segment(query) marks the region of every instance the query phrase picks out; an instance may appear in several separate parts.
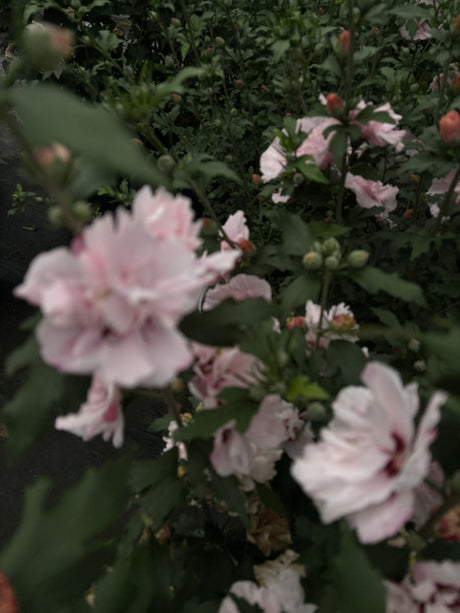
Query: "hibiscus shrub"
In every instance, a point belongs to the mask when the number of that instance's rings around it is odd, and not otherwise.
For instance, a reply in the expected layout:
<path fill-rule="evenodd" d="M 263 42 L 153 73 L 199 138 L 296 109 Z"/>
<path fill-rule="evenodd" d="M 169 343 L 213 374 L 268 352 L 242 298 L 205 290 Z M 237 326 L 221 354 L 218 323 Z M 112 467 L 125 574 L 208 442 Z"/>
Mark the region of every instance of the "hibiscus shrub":
<path fill-rule="evenodd" d="M 442 613 L 460 610 L 460 398 L 458 349 L 460 342 L 459 206 L 460 202 L 460 5 L 449 0 L 280 2 L 272 6 L 240 0 L 157 2 L 35 0 L 12 3 L 15 43 L 8 46 L 0 116 L 22 144 L 26 172 L 48 192 L 49 223 L 70 228 L 71 243 L 36 256 L 14 294 L 39 308 L 41 314 L 26 323 L 32 336 L 8 358 L 7 373 L 28 367 L 28 379 L 5 408 L 10 435 L 6 445 L 12 461 L 50 425 L 88 440 L 99 435 L 121 450 L 119 459 L 90 471 L 51 508 L 47 503 L 48 483 L 39 481 L 27 490 L 23 522 L 0 556 L 0 611 L 51 611 L 229 613 L 266 611 L 272 613 Z M 124 424 L 135 396 L 163 398 L 165 414 L 150 425 L 165 441 L 159 458 L 140 461 L 124 445 Z"/>

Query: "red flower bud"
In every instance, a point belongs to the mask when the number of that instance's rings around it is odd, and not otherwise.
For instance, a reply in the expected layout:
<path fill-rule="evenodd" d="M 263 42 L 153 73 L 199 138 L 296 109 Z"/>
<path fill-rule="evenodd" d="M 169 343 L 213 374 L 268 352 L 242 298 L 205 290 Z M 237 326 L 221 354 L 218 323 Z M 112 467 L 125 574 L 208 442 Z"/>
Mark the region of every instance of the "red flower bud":
<path fill-rule="evenodd" d="M 292 114 L 288 112 L 287 114 L 286 112 L 286 117 L 292 117 Z"/>
<path fill-rule="evenodd" d="M 456 110 L 452 110 L 442 117 L 439 122 L 439 130 L 441 138 L 445 144 L 449 144 L 453 143 L 460 142 L 460 114 Z"/>
<path fill-rule="evenodd" d="M 242 88 L 243 86 L 243 81 L 241 79 L 237 79 L 235 82 L 235 84 L 238 88 Z"/>
<path fill-rule="evenodd" d="M 18 602 L 12 587 L 8 579 L 4 573 L 0 571 L 0 613 L 16 613 L 19 611 L 19 607 Z"/>
<path fill-rule="evenodd" d="M 253 175 L 252 173 L 252 182 L 255 184 L 259 184 L 261 180 L 261 179 L 260 175 L 254 173 Z"/>
<path fill-rule="evenodd" d="M 172 93 L 171 95 L 172 99 L 176 102 L 180 102 L 182 100 L 181 96 L 175 93 Z"/>
<path fill-rule="evenodd" d="M 305 318 L 301 316 L 296 316 L 294 317 L 290 317 L 286 319 L 286 328 L 289 330 L 294 330 L 292 329 L 297 328 L 301 329 L 305 328 L 306 324 Z"/>
<path fill-rule="evenodd" d="M 176 26 L 180 25 L 180 21 L 177 19 L 173 17 L 171 17 L 170 23 L 175 26 Z"/>
<path fill-rule="evenodd" d="M 324 9 L 320 7 L 318 10 L 318 12 L 320 15 L 324 14 Z"/>
<path fill-rule="evenodd" d="M 418 183 L 420 176 L 416 174 L 411 174 L 409 178 L 410 182 L 413 183 Z"/>
<path fill-rule="evenodd" d="M 403 217 L 408 220 L 412 218 L 413 214 L 413 209 L 409 208 L 403 213 Z"/>
<path fill-rule="evenodd" d="M 342 54 L 346 54 L 349 52 L 350 46 L 350 32 L 347 30 L 343 30 L 340 35 L 337 42 L 336 47 L 336 49 L 337 53 Z"/>
<path fill-rule="evenodd" d="M 244 254 L 250 254 L 254 252 L 254 245 L 249 240 L 245 239 L 242 239 L 238 244 L 238 246 Z"/>
<path fill-rule="evenodd" d="M 340 109 L 338 110 L 343 109 L 343 104 L 341 100 L 338 95 L 334 93 L 329 93 L 326 98 L 327 102 L 326 107 L 329 112 L 333 112 L 335 110 Z"/>
<path fill-rule="evenodd" d="M 266 93 L 268 91 L 268 87 L 264 84 L 262 84 L 261 87 L 262 92 Z"/>

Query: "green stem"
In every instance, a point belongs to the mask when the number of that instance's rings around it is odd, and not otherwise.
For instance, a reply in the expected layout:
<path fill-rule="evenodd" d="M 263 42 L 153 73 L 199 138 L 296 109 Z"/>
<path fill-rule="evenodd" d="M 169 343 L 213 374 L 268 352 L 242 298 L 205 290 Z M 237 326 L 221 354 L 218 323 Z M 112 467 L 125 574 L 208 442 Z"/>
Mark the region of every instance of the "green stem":
<path fill-rule="evenodd" d="M 336 212 L 336 219 L 337 223 L 342 223 L 342 211 L 343 201 L 345 190 L 345 185 L 347 170 L 347 151 L 345 151 L 342 162 L 340 173 L 340 182 L 338 191 L 337 195 Z"/>

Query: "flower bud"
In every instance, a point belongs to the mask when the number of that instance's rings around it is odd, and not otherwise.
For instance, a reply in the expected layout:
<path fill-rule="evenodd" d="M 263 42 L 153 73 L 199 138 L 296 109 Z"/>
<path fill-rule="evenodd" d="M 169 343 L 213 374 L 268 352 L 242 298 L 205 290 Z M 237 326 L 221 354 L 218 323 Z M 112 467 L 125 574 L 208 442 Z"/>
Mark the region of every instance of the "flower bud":
<path fill-rule="evenodd" d="M 262 84 L 261 86 L 261 90 L 264 94 L 265 93 L 268 91 L 268 87 L 264 84 Z"/>
<path fill-rule="evenodd" d="M 293 181 L 294 185 L 298 186 L 302 184 L 304 182 L 304 178 L 302 174 L 300 173 L 295 173 L 293 177 Z"/>
<path fill-rule="evenodd" d="M 452 22 L 450 28 L 450 32 L 452 36 L 456 37 L 460 36 L 460 15 L 457 15 Z"/>
<path fill-rule="evenodd" d="M 332 237 L 326 240 L 325 240 L 322 246 L 322 254 L 326 256 L 331 255 L 335 255 L 340 256 L 341 250 L 339 242 L 334 238 Z"/>
<path fill-rule="evenodd" d="M 225 42 L 223 38 L 219 36 L 218 36 L 214 38 L 217 45 L 222 47 L 225 46 Z"/>
<path fill-rule="evenodd" d="M 241 79 L 237 79 L 235 82 L 236 87 L 241 88 L 243 87 L 243 81 Z"/>
<path fill-rule="evenodd" d="M 326 96 L 327 101 L 326 106 L 327 110 L 332 113 L 337 110 L 339 110 L 343 109 L 343 104 L 340 98 L 337 94 L 333 93 L 331 93 Z"/>
<path fill-rule="evenodd" d="M 294 317 L 290 317 L 286 319 L 286 328 L 290 331 L 296 328 L 302 329 L 306 327 L 306 322 L 304 317 L 300 316 L 296 316 Z"/>
<path fill-rule="evenodd" d="M 408 344 L 408 347 L 412 352 L 417 353 L 419 352 L 421 345 L 420 341 L 418 339 L 412 338 L 411 338 Z"/>
<path fill-rule="evenodd" d="M 442 117 L 439 122 L 439 130 L 441 138 L 444 143 L 448 144 L 455 143 L 460 141 L 460 114 L 456 110 L 452 110 Z"/>
<path fill-rule="evenodd" d="M 51 206 L 48 210 L 48 214 L 47 212 L 49 222 L 55 227 L 63 227 L 65 224 L 65 218 L 63 213 L 60 207 L 56 206 Z"/>
<path fill-rule="evenodd" d="M 421 373 L 424 372 L 426 369 L 426 362 L 423 360 L 418 360 L 413 364 L 414 370 Z"/>
<path fill-rule="evenodd" d="M 171 93 L 171 98 L 172 98 L 174 102 L 180 102 L 182 101 L 182 97 L 179 95 L 175 93 Z"/>
<path fill-rule="evenodd" d="M 308 270 L 313 270 L 311 271 L 317 270 L 322 267 L 323 259 L 321 254 L 315 251 L 310 251 L 303 256 L 302 262 L 304 267 Z"/>
<path fill-rule="evenodd" d="M 158 167 L 162 172 L 169 173 L 175 168 L 176 164 L 174 160 L 171 155 L 167 154 L 163 154 L 165 155 L 160 156 L 158 160 Z"/>
<path fill-rule="evenodd" d="M 357 269 L 364 267 L 367 263 L 369 258 L 369 252 L 362 250 L 353 250 L 347 257 L 347 263 L 350 268 Z"/>
<path fill-rule="evenodd" d="M 205 217 L 201 219 L 202 227 L 202 233 L 206 236 L 216 236 L 218 233 L 218 227 L 215 221 L 210 218 Z"/>
<path fill-rule="evenodd" d="M 309 404 L 307 412 L 308 418 L 312 421 L 320 421 L 325 418 L 327 413 L 325 408 L 323 404 L 318 401 L 314 401 Z"/>
<path fill-rule="evenodd" d="M 230 115 L 234 117 L 237 116 L 238 116 L 238 111 L 234 106 L 230 111 Z"/>
<path fill-rule="evenodd" d="M 410 208 L 403 213 L 403 217 L 408 220 L 412 218 L 413 214 L 413 210 L 414 209 Z"/>
<path fill-rule="evenodd" d="M 254 253 L 255 249 L 254 244 L 250 241 L 246 239 L 242 239 L 238 244 L 238 246 L 243 253 L 248 255 Z"/>
<path fill-rule="evenodd" d="M 335 51 L 337 55 L 340 60 L 346 60 L 350 49 L 350 32 L 347 30 L 343 30 L 340 35 L 336 43 L 335 47 Z"/>
<path fill-rule="evenodd" d="M 34 21 L 25 28 L 22 39 L 22 48 L 27 59 L 34 67 L 40 70 L 54 70 L 60 62 L 69 58 L 73 52 L 74 37 L 72 31 L 47 23 L 40 23 Z"/>
<path fill-rule="evenodd" d="M 72 210 L 76 217 L 80 220 L 85 221 L 89 221 L 92 216 L 92 212 L 90 203 L 83 201 L 78 201 L 72 205 Z"/>
<path fill-rule="evenodd" d="M 9 580 L 5 574 L 0 570 L 0 611 L 3 613 L 19 613 L 19 604 L 12 586 Z"/>
<path fill-rule="evenodd" d="M 340 264 L 340 259 L 335 256 L 332 255 L 325 258 L 324 263 L 325 268 L 330 271 L 337 270 Z"/>
<path fill-rule="evenodd" d="M 252 177 L 252 182 L 257 185 L 258 184 L 261 182 L 261 176 L 255 173 L 253 173 L 251 179 Z"/>
<path fill-rule="evenodd" d="M 180 22 L 177 18 L 171 17 L 170 21 L 171 25 L 175 26 L 179 26 L 180 24 Z"/>

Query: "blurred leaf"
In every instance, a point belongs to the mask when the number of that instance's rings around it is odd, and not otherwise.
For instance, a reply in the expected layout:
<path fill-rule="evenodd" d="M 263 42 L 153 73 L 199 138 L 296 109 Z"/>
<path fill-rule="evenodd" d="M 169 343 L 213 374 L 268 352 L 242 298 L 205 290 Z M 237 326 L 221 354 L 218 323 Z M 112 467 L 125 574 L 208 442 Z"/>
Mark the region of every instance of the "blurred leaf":
<path fill-rule="evenodd" d="M 326 238 L 341 236 L 349 233 L 353 228 L 341 226 L 337 224 L 331 223 L 326 223 L 322 221 L 316 221 L 310 223 L 310 227 L 315 237 L 315 238 L 328 239 Z"/>
<path fill-rule="evenodd" d="M 279 61 L 281 58 L 289 48 L 290 46 L 290 41 L 287 39 L 282 39 L 284 40 L 279 40 L 273 43 L 272 48 L 273 53 L 275 62 Z"/>
<path fill-rule="evenodd" d="M 26 490 L 24 515 L 20 527 L 0 557 L 0 565 L 11 580 L 19 596 L 21 609 L 30 613 L 47 613 L 60 610 L 65 605 L 69 605 L 81 597 L 104 567 L 112 553 L 111 547 L 94 539 L 120 517 L 126 497 L 126 482 L 130 458 L 125 457 L 100 468 L 89 470 L 83 479 L 74 489 L 64 494 L 55 506 L 48 509 L 46 503 L 50 483 L 42 479 Z"/>
<path fill-rule="evenodd" d="M 386 594 L 381 575 L 372 566 L 363 550 L 358 544 L 354 536 L 343 523 L 340 544 L 340 552 L 334 562 L 334 585 L 336 596 L 336 601 L 340 608 L 341 613 L 386 613 Z"/>
<path fill-rule="evenodd" d="M 327 399 L 330 395 L 316 383 L 311 383 L 307 375 L 298 375 L 289 381 L 287 391 L 286 397 L 289 402 L 295 403 L 299 396 L 308 399 Z"/>
<path fill-rule="evenodd" d="M 297 215 L 290 215 L 281 220 L 280 227 L 282 233 L 283 241 L 282 247 L 284 252 L 289 255 L 302 256 L 312 248 L 314 238 L 308 225 Z"/>
<path fill-rule="evenodd" d="M 330 343 L 327 353 L 327 366 L 324 374 L 326 377 L 331 376 L 338 371 L 340 372 L 344 382 L 348 385 L 359 385 L 361 382 L 360 376 L 366 362 L 366 358 L 361 348 L 357 345 L 348 341 L 340 340 L 335 340 Z"/>
<path fill-rule="evenodd" d="M 65 376 L 43 362 L 40 357 L 37 342 L 32 335 L 27 341 L 12 354 L 7 361 L 6 372 L 10 375 L 19 369 L 28 366 L 27 378 L 21 386 L 12 400 L 2 408 L 7 420 L 10 435 L 6 442 L 8 460 L 14 463 L 30 444 L 41 436 L 52 421 L 52 411 L 61 403 L 67 412 L 75 411 L 85 399 L 88 386 L 88 379 L 84 377 Z"/>
<path fill-rule="evenodd" d="M 100 107 L 93 106 L 81 101 L 74 95 L 52 85 L 39 84 L 32 86 L 21 86 L 14 90 L 12 95 L 15 111 L 21 121 L 25 136 L 32 146 L 48 146 L 54 142 L 63 143 L 73 152 L 83 155 L 96 165 L 157 185 L 164 183 L 164 179 L 156 169 L 146 159 L 139 148 L 131 142 L 129 134 L 116 118 Z"/>
<path fill-rule="evenodd" d="M 309 163 L 311 156 L 302 156 L 297 159 L 294 165 L 297 170 L 303 175 L 306 180 L 322 184 L 329 184 L 329 180 L 327 178 L 318 167 L 315 163 Z"/>
<path fill-rule="evenodd" d="M 317 302 L 321 285 L 321 281 L 317 275 L 313 273 L 309 273 L 305 272 L 294 279 L 282 292 L 282 301 L 281 305 L 283 314 L 287 316 L 300 305 L 305 306 L 306 301 L 311 300 Z"/>
<path fill-rule="evenodd" d="M 261 298 L 252 298 L 237 302 L 232 299 L 227 299 L 213 309 L 203 312 L 195 312 L 185 317 L 180 324 L 181 331 L 190 339 L 210 345 L 223 346 L 233 346 L 239 343 L 245 336 L 248 327 L 257 326 L 263 321 L 272 315 L 275 306 Z"/>
<path fill-rule="evenodd" d="M 402 327 L 398 319 L 394 313 L 385 309 L 376 308 L 372 308 L 372 310 L 382 323 L 391 328 L 397 329 Z"/>
<path fill-rule="evenodd" d="M 369 266 L 361 270 L 348 272 L 349 277 L 364 289 L 370 293 L 375 294 L 380 291 L 384 291 L 392 296 L 406 301 L 415 303 L 423 307 L 427 307 L 421 288 L 416 284 L 401 279 L 397 273 L 387 273 L 377 268 Z"/>

